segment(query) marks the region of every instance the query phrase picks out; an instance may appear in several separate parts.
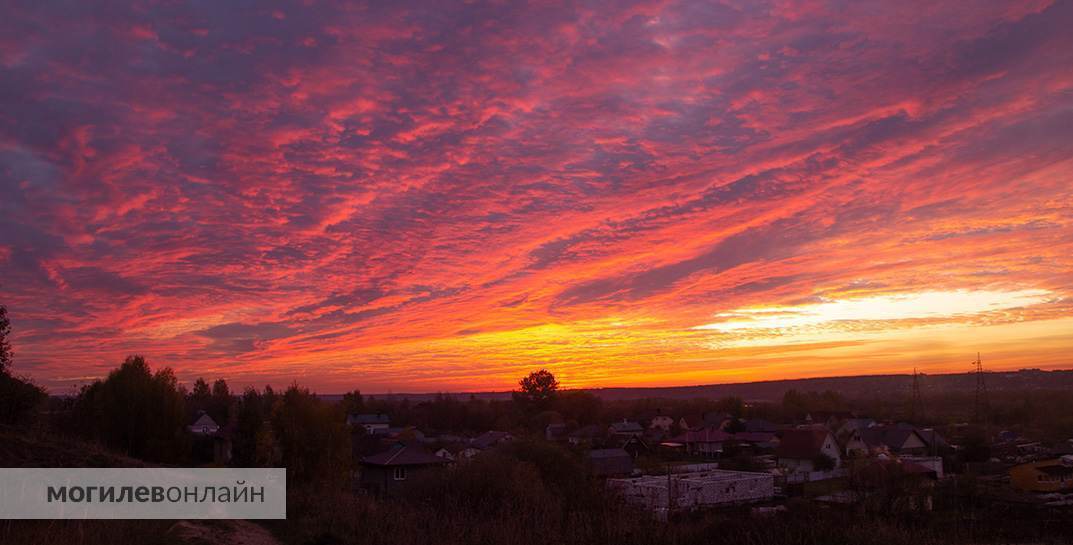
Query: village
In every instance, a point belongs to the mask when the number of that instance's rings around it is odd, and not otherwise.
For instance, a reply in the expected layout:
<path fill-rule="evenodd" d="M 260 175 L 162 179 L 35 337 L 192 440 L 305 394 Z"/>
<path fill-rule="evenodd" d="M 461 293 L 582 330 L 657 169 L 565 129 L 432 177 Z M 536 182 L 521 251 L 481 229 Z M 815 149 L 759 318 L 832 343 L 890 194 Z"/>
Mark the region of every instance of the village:
<path fill-rule="evenodd" d="M 801 497 L 829 504 L 855 504 L 900 491 L 897 509 L 930 509 L 937 485 L 956 476 L 948 468 L 963 458 L 963 449 L 933 429 L 916 427 L 910 423 L 884 423 L 850 413 L 808 414 L 803 422 L 788 424 L 774 423 L 761 419 L 739 419 L 721 412 L 698 415 L 655 414 L 643 421 L 628 420 L 573 428 L 563 423 L 548 424 L 541 440 L 562 444 L 583 459 L 593 478 L 602 479 L 626 501 L 665 517 L 670 512 L 755 503 L 759 509 L 775 507 L 788 498 Z M 517 438 L 508 431 L 489 430 L 470 439 L 450 434 L 431 435 L 411 427 L 393 427 L 388 414 L 352 414 L 347 424 L 376 439 L 383 451 L 360 457 L 355 481 L 360 488 L 374 494 L 403 494 L 407 486 L 433 472 L 464 464 Z M 982 463 L 960 463 L 961 470 L 986 482 L 993 502 L 1020 502 L 1041 508 L 1073 506 L 1073 439 L 1050 447 L 1006 431 L 998 433 L 991 447 L 995 456 Z"/>
<path fill-rule="evenodd" d="M 787 501 L 807 500 L 820 505 L 889 512 L 929 512 L 940 494 L 959 494 L 958 485 L 970 479 L 975 501 L 1040 510 L 1067 509 L 1073 506 L 1073 437 L 1048 444 L 1010 429 L 987 432 L 984 426 L 969 423 L 950 425 L 941 430 L 904 421 L 882 421 L 851 411 L 809 411 L 792 421 L 775 421 L 740 414 L 754 412 L 751 403 L 743 403 L 737 415 L 720 410 L 685 414 L 657 406 L 611 421 L 581 425 L 552 410 L 540 415 L 549 422 L 541 429 L 491 429 L 470 435 L 456 430 L 434 430 L 411 425 L 397 425 L 389 412 L 354 412 L 346 415 L 346 426 L 351 435 L 354 492 L 380 498 L 401 497 L 424 481 L 494 453 L 508 444 L 518 448 L 537 443 L 556 445 L 580 460 L 588 473 L 621 500 L 664 520 L 677 514 L 718 508 L 749 506 L 757 514 L 783 509 Z M 207 460 L 226 465 L 230 460 L 229 432 L 204 412 L 189 427 Z"/>
<path fill-rule="evenodd" d="M 785 543 L 807 531 L 810 543 L 910 543 L 979 542 L 1031 538 L 1058 543 L 1069 537 L 1068 519 L 1073 508 L 1073 440 L 1068 389 L 1050 387 L 1065 375 L 1028 370 L 972 376 L 996 385 L 994 391 L 941 390 L 934 378 L 928 391 L 915 386 L 929 379 L 896 377 L 875 382 L 868 393 L 787 389 L 778 397 L 746 398 L 733 396 L 611 397 L 600 391 L 559 389 L 556 378 L 543 368 L 520 379 L 517 390 L 499 394 L 362 395 L 357 389 L 342 395 L 320 395 L 299 386 L 232 391 L 225 380 L 195 380 L 190 388 L 176 383 L 166 368 L 154 372 L 143 358 L 130 357 L 108 376 L 73 395 L 42 398 L 15 424 L 0 427 L 0 460 L 10 467 L 101 467 L 286 468 L 287 523 L 260 526 L 286 543 L 374 543 L 404 535 L 403 542 L 424 542 L 448 526 L 452 542 L 500 542 L 510 536 L 529 536 L 522 543 L 568 542 L 577 543 L 713 543 Z M 92 525 L 107 542 L 125 532 L 183 531 L 183 525 Z M 67 535 L 68 529 L 26 524 L 4 527 L 27 543 L 42 535 Z"/>

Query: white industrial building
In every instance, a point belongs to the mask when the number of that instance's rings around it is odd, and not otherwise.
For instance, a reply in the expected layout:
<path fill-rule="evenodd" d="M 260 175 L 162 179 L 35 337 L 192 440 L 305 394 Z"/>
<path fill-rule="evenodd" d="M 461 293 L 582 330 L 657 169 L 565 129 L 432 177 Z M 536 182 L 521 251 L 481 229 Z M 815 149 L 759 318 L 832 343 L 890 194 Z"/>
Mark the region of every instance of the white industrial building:
<path fill-rule="evenodd" d="M 774 496 L 774 476 L 766 473 L 719 470 L 707 470 L 696 472 L 646 476 L 631 478 L 609 479 L 607 485 L 618 493 L 628 502 L 658 512 L 689 510 L 700 508 L 771 500 Z"/>

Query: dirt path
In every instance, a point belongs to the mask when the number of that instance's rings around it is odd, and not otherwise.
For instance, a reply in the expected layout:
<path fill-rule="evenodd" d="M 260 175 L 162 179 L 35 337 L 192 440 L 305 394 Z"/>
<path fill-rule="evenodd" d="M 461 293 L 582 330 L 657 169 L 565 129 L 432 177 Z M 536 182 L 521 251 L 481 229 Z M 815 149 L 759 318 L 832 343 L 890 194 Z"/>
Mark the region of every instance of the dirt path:
<path fill-rule="evenodd" d="M 206 520 L 202 521 L 180 521 L 169 529 L 168 535 L 191 545 L 282 545 L 279 541 L 267 530 L 257 524 L 243 520 Z"/>

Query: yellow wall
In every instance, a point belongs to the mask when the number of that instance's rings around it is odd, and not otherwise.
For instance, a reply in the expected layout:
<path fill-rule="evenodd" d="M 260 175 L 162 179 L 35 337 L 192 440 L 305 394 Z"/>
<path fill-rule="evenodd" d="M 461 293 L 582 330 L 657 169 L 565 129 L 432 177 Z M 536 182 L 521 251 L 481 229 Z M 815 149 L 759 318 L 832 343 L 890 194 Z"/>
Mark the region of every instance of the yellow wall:
<path fill-rule="evenodd" d="M 1073 491 L 1073 476 L 1066 476 L 1064 480 L 1060 477 L 1055 480 L 1047 480 L 1056 478 L 1049 476 L 1038 469 L 1040 467 L 1061 464 L 1060 460 L 1047 460 L 1019 465 L 1010 469 L 1011 483 L 1013 487 L 1024 491 L 1045 492 Z"/>

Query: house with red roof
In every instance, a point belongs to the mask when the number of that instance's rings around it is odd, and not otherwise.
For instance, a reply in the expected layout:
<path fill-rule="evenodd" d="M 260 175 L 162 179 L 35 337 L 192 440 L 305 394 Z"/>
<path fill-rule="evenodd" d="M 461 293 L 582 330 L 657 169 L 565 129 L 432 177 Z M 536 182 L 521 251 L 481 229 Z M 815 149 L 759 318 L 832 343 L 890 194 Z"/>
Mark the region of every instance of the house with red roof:
<path fill-rule="evenodd" d="M 689 430 L 669 441 L 683 445 L 688 453 L 708 457 L 717 457 L 723 453 L 725 444 L 733 439 L 733 436 L 715 426 L 703 426 L 699 428 Z"/>

